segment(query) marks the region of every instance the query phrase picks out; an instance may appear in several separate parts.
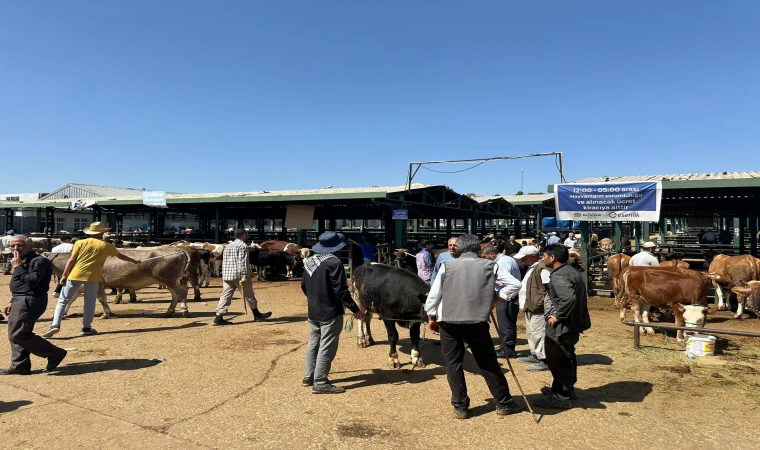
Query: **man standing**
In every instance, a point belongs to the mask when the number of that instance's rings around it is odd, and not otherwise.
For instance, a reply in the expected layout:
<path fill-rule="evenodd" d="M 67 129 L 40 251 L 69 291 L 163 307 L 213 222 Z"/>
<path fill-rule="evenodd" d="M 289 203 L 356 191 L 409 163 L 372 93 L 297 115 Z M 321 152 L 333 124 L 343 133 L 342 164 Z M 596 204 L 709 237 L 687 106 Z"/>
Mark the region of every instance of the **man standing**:
<path fill-rule="evenodd" d="M 547 247 L 542 260 L 548 269 L 552 270 L 548 287 L 549 305 L 545 315 L 546 319 L 545 350 L 546 360 L 553 377 L 552 387 L 545 386 L 540 392 L 548 397 L 536 401 L 537 405 L 547 408 L 568 409 L 572 407 L 571 399 L 575 398 L 574 385 L 577 380 L 577 364 L 575 348 L 581 333 L 590 328 L 591 324 L 587 306 L 587 292 L 580 273 L 572 267 L 567 265 L 569 254 L 567 248 L 557 245 Z"/>
<path fill-rule="evenodd" d="M 239 289 L 243 290 L 244 300 L 252 312 L 255 322 L 266 320 L 271 316 L 272 312 L 261 313 L 257 307 L 257 300 L 254 293 L 252 279 L 250 273 L 249 248 L 245 241 L 249 238 L 245 229 L 239 229 L 235 231 L 235 241 L 224 248 L 222 258 L 222 275 L 224 287 L 218 303 L 215 319 L 212 325 L 228 325 L 232 323 L 222 317 L 227 313 L 233 294 Z"/>
<path fill-rule="evenodd" d="M 516 235 L 510 235 L 508 241 L 505 245 L 504 250 L 504 255 L 512 256 L 518 253 L 522 246 L 521 244 L 516 241 Z"/>
<path fill-rule="evenodd" d="M 650 241 L 646 241 L 642 246 L 642 250 L 631 258 L 629 262 L 629 266 L 644 266 L 659 267 L 660 265 L 658 259 L 653 254 L 653 253 L 657 245 Z"/>
<path fill-rule="evenodd" d="M 450 250 L 439 255 L 437 259 L 431 276 L 430 283 L 432 285 L 443 263 L 449 260 L 454 259 L 459 256 L 455 249 L 456 239 L 458 238 L 452 237 L 447 241 L 448 250 Z"/>
<path fill-rule="evenodd" d="M 91 326 L 94 315 L 99 285 L 102 280 L 102 270 L 107 258 L 112 256 L 137 265 L 141 262 L 120 253 L 112 244 L 103 241 L 103 234 L 109 230 L 102 222 L 94 222 L 82 231 L 89 237 L 75 243 L 59 283 L 64 286 L 58 301 L 51 326 L 42 336 L 47 338 L 51 337 L 60 331 L 61 320 L 70 303 L 73 299 L 78 289 L 83 286 L 84 292 L 84 302 L 83 323 L 81 332 L 82 336 L 98 334 Z"/>
<path fill-rule="evenodd" d="M 547 295 L 547 287 L 550 280 L 550 271 L 540 259 L 538 250 L 530 245 L 522 248 L 515 258 L 529 266 L 525 276 L 522 281 L 519 296 L 519 308 L 525 311 L 526 334 L 530 349 L 531 355 L 527 357 L 516 358 L 519 363 L 534 363 L 525 370 L 532 371 L 541 371 L 548 370 L 545 360 L 544 344 L 545 336 L 545 321 L 544 314 Z"/>
<path fill-rule="evenodd" d="M 577 240 L 573 232 L 568 232 L 568 236 L 565 240 L 563 245 L 567 248 L 573 248 L 577 245 Z"/>
<path fill-rule="evenodd" d="M 512 399 L 506 379 L 498 363 L 489 330 L 488 318 L 497 284 L 507 284 L 507 273 L 491 260 L 479 258 L 480 241 L 476 235 L 464 235 L 457 238 L 456 247 L 462 253 L 459 257 L 444 263 L 433 283 L 424 308 L 429 317 L 429 326 L 432 332 L 438 322 L 444 362 L 447 369 L 447 378 L 452 393 L 451 402 L 457 419 L 466 419 L 470 403 L 462 365 L 467 342 L 495 401 L 497 414 L 506 415 L 522 411 L 521 407 Z"/>
<path fill-rule="evenodd" d="M 418 274 L 422 280 L 430 283 L 434 267 L 434 260 L 432 253 L 431 254 L 432 245 L 429 241 L 423 240 L 420 243 L 421 250 L 415 256 Z"/>
<path fill-rule="evenodd" d="M 374 236 L 367 234 L 362 240 L 361 242 L 351 239 L 350 242 L 360 247 L 362 252 L 363 260 L 364 263 L 368 263 L 377 262 L 378 250 L 377 244 L 377 240 Z"/>
<path fill-rule="evenodd" d="M 556 231 L 550 233 L 550 235 L 547 240 L 546 245 L 547 247 L 551 245 L 555 245 L 560 243 L 560 239 L 557 235 Z"/>
<path fill-rule="evenodd" d="M 62 243 L 52 248 L 51 253 L 71 253 L 73 249 L 73 243 L 71 243 L 71 236 L 62 236 L 60 239 Z M 62 289 L 64 285 L 58 284 L 57 285 L 52 295 L 54 298 L 58 298 Z"/>
<path fill-rule="evenodd" d="M 13 258 L 10 262 L 14 270 L 10 285 L 12 300 L 3 310 L 8 317 L 8 335 L 11 347 L 11 367 L 0 370 L 0 375 L 29 375 L 31 371 L 30 353 L 48 360 L 45 372 L 55 370 L 68 353 L 32 332 L 35 324 L 47 307 L 47 294 L 52 273 L 52 265 L 50 260 L 32 251 L 32 239 L 21 236 L 13 239 L 11 243 Z"/>
<path fill-rule="evenodd" d="M 2 257 L 3 272 L 6 276 L 11 274 L 11 268 L 10 260 L 12 257 L 11 247 L 10 249 L 12 239 L 16 236 L 14 229 L 9 229 L 6 233 L 0 240 L 0 249 Z"/>
<path fill-rule="evenodd" d="M 515 349 L 517 337 L 517 317 L 519 313 L 519 307 L 517 303 L 519 290 L 521 285 L 521 276 L 519 268 L 515 259 L 499 252 L 497 248 L 489 245 L 484 248 L 481 252 L 483 257 L 492 261 L 502 272 L 504 276 L 504 281 L 497 283 L 496 291 L 502 300 L 496 303 L 496 315 L 501 336 L 504 338 L 504 346 L 507 352 L 507 357 L 516 358 L 516 353 Z"/>
<path fill-rule="evenodd" d="M 333 254 L 347 245 L 336 232 L 326 232 L 319 236 L 319 243 L 313 246 L 314 255 L 304 261 L 304 271 L 301 287 L 307 297 L 308 309 L 308 319 L 310 330 L 305 365 L 305 375 L 302 381 L 303 387 L 312 386 L 312 394 L 326 394 L 343 393 L 346 389 L 329 383 L 328 376 L 332 362 L 337 352 L 345 308 L 350 309 L 356 319 L 362 320 L 364 315 L 349 293 L 343 264 L 340 259 Z"/>

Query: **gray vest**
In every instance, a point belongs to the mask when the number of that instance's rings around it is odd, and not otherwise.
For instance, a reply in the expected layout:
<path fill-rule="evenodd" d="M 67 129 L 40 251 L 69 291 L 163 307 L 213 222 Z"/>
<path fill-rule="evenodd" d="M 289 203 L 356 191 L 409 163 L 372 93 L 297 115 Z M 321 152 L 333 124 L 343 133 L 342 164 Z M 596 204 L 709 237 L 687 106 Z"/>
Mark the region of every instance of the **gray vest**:
<path fill-rule="evenodd" d="M 442 287 L 442 298 L 439 312 L 439 322 L 458 323 L 476 323 L 487 322 L 495 292 L 496 277 L 494 273 L 494 262 L 488 259 L 480 258 L 474 253 L 469 252 L 463 254 L 458 258 L 444 262 L 445 269 Z"/>

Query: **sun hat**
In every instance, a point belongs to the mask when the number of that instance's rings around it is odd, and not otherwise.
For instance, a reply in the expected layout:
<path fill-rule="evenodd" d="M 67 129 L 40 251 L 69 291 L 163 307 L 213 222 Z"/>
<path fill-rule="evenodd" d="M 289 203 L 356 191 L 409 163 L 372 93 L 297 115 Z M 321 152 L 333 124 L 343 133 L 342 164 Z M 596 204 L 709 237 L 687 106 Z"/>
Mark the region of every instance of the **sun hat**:
<path fill-rule="evenodd" d="M 342 249 L 346 244 L 339 234 L 331 231 L 323 232 L 319 237 L 319 243 L 315 244 L 311 249 L 317 254 L 329 254 Z"/>
<path fill-rule="evenodd" d="M 112 228 L 105 227 L 104 223 L 97 221 L 99 222 L 93 222 L 90 226 L 83 229 L 83 233 L 90 235 L 95 235 L 102 234 L 110 230 Z"/>
<path fill-rule="evenodd" d="M 516 255 L 512 257 L 516 259 L 521 259 L 526 256 L 533 255 L 538 256 L 539 252 L 537 248 L 533 246 L 523 246 Z"/>
<path fill-rule="evenodd" d="M 642 245 L 643 248 L 652 248 L 656 247 L 656 244 L 650 241 L 648 241 L 643 244 Z"/>

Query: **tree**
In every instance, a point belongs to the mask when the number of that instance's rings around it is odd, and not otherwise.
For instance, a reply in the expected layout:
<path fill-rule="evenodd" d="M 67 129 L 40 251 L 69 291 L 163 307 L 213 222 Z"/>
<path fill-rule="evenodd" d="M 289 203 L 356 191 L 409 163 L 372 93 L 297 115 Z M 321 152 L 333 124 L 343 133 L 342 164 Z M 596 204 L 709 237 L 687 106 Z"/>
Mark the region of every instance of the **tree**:
<path fill-rule="evenodd" d="M 519 191 L 514 195 L 524 195 L 524 192 L 523 191 Z"/>

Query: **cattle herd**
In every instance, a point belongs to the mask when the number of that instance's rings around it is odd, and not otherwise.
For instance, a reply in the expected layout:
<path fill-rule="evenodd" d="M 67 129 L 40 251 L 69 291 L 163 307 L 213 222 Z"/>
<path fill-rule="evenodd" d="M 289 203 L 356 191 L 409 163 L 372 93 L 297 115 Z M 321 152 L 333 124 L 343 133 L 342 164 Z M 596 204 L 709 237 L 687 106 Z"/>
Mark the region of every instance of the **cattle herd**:
<path fill-rule="evenodd" d="M 677 326 L 702 327 L 706 323 L 708 290 L 714 287 L 719 310 L 728 310 L 731 293 L 735 294 L 738 305 L 734 318 L 741 319 L 747 309 L 756 313 L 760 307 L 760 260 L 749 255 L 730 256 L 708 252 L 705 256 L 706 272 L 695 271 L 677 257 L 662 262 L 660 267 L 635 267 L 629 265 L 630 256 L 620 252 L 606 259 L 607 275 L 612 285 L 616 306 L 620 311 L 620 319 L 624 322 L 626 311 L 630 308 L 636 322 L 649 323 L 650 307 L 672 311 Z M 114 316 L 106 300 L 105 288 L 120 290 L 114 302 L 121 303 L 123 290 L 129 290 L 130 301 L 136 301 L 136 291 L 155 284 L 165 288 L 171 293 L 171 302 L 165 316 L 172 316 L 178 304 L 183 316 L 188 314 L 187 299 L 189 287 L 193 288 L 195 301 L 201 299 L 201 285 L 208 287 L 212 276 L 220 276 L 225 244 L 180 242 L 154 247 L 127 242 L 116 242 L 121 252 L 144 262 L 136 266 L 114 258 L 108 258 L 103 270 L 103 279 L 98 297 L 104 311 L 102 318 Z M 364 347 L 374 344 L 369 323 L 374 315 L 383 320 L 389 339 L 389 363 L 391 367 L 400 367 L 396 346 L 399 338 L 396 325 L 409 328 L 412 344 L 411 358 L 415 367 L 423 366 L 419 348 L 421 323 L 426 322 L 423 309 L 429 285 L 416 276 L 415 256 L 407 249 L 397 249 L 394 254 L 394 265 L 363 265 L 353 270 L 351 284 L 355 301 L 368 313 L 358 326 L 358 346 Z M 303 260 L 311 255 L 311 250 L 286 241 L 267 241 L 249 246 L 249 259 L 259 281 L 276 279 L 282 273 L 289 278 L 298 276 L 303 267 Z M 60 276 L 69 257 L 66 253 L 51 253 L 50 249 L 59 243 L 56 239 L 33 238 L 35 247 L 53 262 L 54 275 Z M 609 252 L 610 240 L 598 241 L 600 252 Z M 571 256 L 577 267 L 581 267 L 579 252 L 571 250 Z M 652 327 L 640 327 L 642 334 L 654 334 Z M 683 331 L 678 331 L 677 340 L 684 341 Z M 435 258 L 446 249 L 432 251 Z"/>

